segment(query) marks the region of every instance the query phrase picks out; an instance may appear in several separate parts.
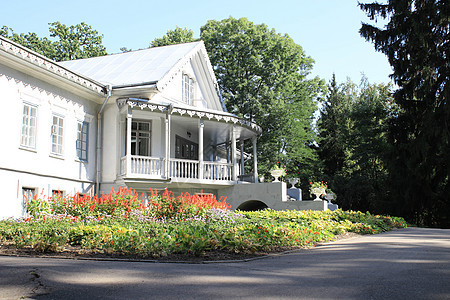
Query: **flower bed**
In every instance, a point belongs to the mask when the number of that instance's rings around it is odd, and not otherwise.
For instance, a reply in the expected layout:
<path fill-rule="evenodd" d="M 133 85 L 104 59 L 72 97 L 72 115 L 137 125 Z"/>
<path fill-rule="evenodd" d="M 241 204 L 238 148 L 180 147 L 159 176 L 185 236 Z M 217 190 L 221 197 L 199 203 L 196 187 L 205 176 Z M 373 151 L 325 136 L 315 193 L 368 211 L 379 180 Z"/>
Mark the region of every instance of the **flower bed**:
<path fill-rule="evenodd" d="M 186 193 L 176 197 L 167 190 L 160 196 L 154 190 L 148 200 L 138 196 L 132 189 L 121 189 L 98 197 L 54 197 L 48 200 L 33 199 L 28 202 L 28 210 L 32 216 L 28 218 L 11 219 L 0 221 L 0 240 L 2 244 L 44 253 L 54 253 L 63 252 L 70 248 L 76 248 L 81 253 L 143 257 L 164 257 L 178 255 L 206 256 L 210 253 L 237 253 L 252 254 L 314 245 L 319 242 L 331 240 L 337 235 L 349 232 L 364 234 L 372 234 L 406 226 L 404 219 L 387 216 L 376 216 L 366 213 L 347 211 L 282 211 L 266 210 L 254 212 L 234 212 L 229 210 L 229 206 L 223 199 L 217 200 L 213 195 L 190 195 Z"/>

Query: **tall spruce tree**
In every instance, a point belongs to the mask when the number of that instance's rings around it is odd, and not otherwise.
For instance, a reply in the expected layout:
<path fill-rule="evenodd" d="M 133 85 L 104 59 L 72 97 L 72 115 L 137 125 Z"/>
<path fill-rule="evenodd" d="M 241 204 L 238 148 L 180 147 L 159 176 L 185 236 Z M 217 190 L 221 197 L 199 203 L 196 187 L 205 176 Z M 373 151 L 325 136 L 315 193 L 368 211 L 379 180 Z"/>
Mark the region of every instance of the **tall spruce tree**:
<path fill-rule="evenodd" d="M 397 213 L 404 215 L 412 221 L 422 225 L 450 227 L 450 144 L 450 106 L 449 102 L 450 92 L 449 82 L 450 78 L 450 2 L 446 0 L 389 0 L 384 4 L 376 3 L 359 4 L 361 9 L 373 20 L 380 18 L 387 19 L 388 23 L 383 29 L 373 25 L 363 24 L 360 30 L 361 35 L 373 43 L 376 49 L 386 54 L 393 69 L 392 77 L 398 87 L 394 94 L 395 100 L 401 107 L 401 112 L 392 125 L 390 133 L 391 141 L 394 146 L 391 154 L 390 167 L 392 190 L 392 201 L 396 201 Z"/>
<path fill-rule="evenodd" d="M 334 75 L 329 85 L 329 92 L 325 103 L 322 108 L 318 124 L 320 139 L 318 150 L 319 156 L 323 164 L 323 178 L 328 180 L 330 187 L 338 194 L 338 204 L 345 209 L 379 212 L 388 212 L 390 207 L 386 205 L 386 199 L 389 191 L 386 187 L 387 176 L 386 157 L 390 147 L 387 141 L 388 123 L 396 113 L 396 105 L 392 103 L 391 90 L 390 85 L 380 84 L 370 84 L 364 76 L 359 86 L 349 80 L 341 84 L 337 84 Z"/>

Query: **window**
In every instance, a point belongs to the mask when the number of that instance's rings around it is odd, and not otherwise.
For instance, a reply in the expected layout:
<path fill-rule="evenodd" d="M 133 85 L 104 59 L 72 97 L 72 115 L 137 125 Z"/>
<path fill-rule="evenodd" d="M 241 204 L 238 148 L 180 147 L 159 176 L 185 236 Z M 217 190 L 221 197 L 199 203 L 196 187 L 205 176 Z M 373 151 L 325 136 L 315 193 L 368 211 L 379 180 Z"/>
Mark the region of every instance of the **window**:
<path fill-rule="evenodd" d="M 26 210 L 27 202 L 32 200 L 34 197 L 36 193 L 36 189 L 32 188 L 24 187 L 22 187 L 22 202 L 21 213 L 22 215 L 26 215 L 27 214 Z"/>
<path fill-rule="evenodd" d="M 36 129 L 37 111 L 37 107 L 24 103 L 23 108 L 22 128 L 21 137 L 21 146 L 32 148 L 36 148 Z"/>
<path fill-rule="evenodd" d="M 52 199 L 58 200 L 62 200 L 65 196 L 65 192 L 62 190 L 52 190 Z"/>
<path fill-rule="evenodd" d="M 192 142 L 178 136 L 176 136 L 175 145 L 175 158 L 185 159 L 198 160 L 198 144 Z"/>
<path fill-rule="evenodd" d="M 63 153 L 63 130 L 64 118 L 60 116 L 56 115 L 53 115 L 52 119 L 51 138 L 51 151 L 53 154 L 62 155 Z"/>
<path fill-rule="evenodd" d="M 183 102 L 187 104 L 191 104 L 191 102 L 194 96 L 194 80 L 187 75 L 188 74 L 183 74 L 182 91 L 182 98 Z"/>
<path fill-rule="evenodd" d="M 59 196 L 64 197 L 64 191 L 60 190 L 53 189 L 52 191 L 52 195 L 55 196 L 55 195 Z"/>
<path fill-rule="evenodd" d="M 131 155 L 147 156 L 151 156 L 151 122 L 145 121 L 132 121 L 131 142 Z"/>
<path fill-rule="evenodd" d="M 89 123 L 87 122 L 78 122 L 77 127 L 77 135 L 76 146 L 77 156 L 80 160 L 85 161 L 89 160 L 88 159 L 88 141 Z"/>

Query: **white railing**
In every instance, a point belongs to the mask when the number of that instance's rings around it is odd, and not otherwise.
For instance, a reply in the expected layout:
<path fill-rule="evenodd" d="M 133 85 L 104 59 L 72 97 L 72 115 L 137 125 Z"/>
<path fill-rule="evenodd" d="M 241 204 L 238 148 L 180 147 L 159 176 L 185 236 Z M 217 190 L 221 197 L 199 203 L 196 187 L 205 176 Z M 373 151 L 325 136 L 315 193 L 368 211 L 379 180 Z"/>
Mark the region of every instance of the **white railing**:
<path fill-rule="evenodd" d="M 162 176 L 164 173 L 164 159 L 158 157 L 136 156 L 131 156 L 131 161 L 130 170 L 131 174 L 138 175 L 143 175 Z M 120 172 L 122 176 L 127 174 L 127 161 L 126 156 L 121 158 L 120 167 L 121 172 Z"/>
<path fill-rule="evenodd" d="M 126 156 L 122 157 L 121 156 L 120 163 L 120 175 L 122 176 L 126 175 L 127 171 L 127 163 Z"/>
<path fill-rule="evenodd" d="M 169 164 L 169 177 L 186 178 L 192 179 L 196 179 L 200 177 L 198 177 L 199 165 L 199 161 L 192 160 L 176 159 L 170 159 Z"/>
<path fill-rule="evenodd" d="M 204 169 L 203 178 L 209 180 L 224 180 L 228 181 L 232 180 L 232 173 L 233 171 L 232 164 L 215 162 L 204 162 Z"/>
<path fill-rule="evenodd" d="M 129 169 L 130 174 L 127 174 L 127 157 L 125 156 L 120 158 L 120 176 L 131 176 L 135 175 L 157 177 L 164 178 L 165 174 L 164 170 L 165 166 L 165 159 L 157 157 L 137 156 L 131 156 L 131 163 Z M 169 161 L 168 177 L 173 178 L 200 179 L 199 173 L 200 169 L 200 162 L 195 160 L 175 159 L 171 158 Z M 203 164 L 203 172 L 201 176 L 203 180 L 224 181 L 231 181 L 233 177 L 233 169 L 232 164 L 228 163 L 214 162 L 205 161 Z"/>

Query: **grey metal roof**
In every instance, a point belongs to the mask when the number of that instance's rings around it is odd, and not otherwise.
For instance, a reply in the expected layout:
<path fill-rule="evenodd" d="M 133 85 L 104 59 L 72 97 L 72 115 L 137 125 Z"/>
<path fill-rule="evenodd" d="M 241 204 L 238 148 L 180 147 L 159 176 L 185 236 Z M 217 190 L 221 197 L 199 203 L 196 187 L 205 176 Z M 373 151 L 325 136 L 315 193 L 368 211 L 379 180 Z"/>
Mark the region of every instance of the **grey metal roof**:
<path fill-rule="evenodd" d="M 110 84 L 113 86 L 132 85 L 141 84 L 148 82 L 156 82 L 162 78 L 177 62 L 185 56 L 201 42 L 189 43 L 151 48 L 123 53 L 91 58 L 60 62 L 59 64 L 75 72 L 93 79 L 104 84 Z"/>

